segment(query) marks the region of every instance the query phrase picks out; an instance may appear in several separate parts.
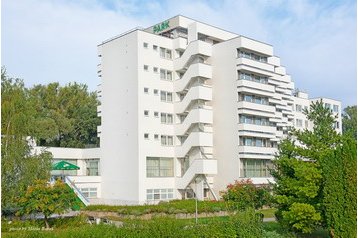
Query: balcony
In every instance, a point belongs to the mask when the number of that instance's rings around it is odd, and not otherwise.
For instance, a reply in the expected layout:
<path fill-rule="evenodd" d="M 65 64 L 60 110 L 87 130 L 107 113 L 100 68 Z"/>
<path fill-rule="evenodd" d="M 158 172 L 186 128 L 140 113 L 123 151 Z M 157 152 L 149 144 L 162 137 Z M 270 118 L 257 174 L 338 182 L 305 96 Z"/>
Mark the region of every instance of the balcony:
<path fill-rule="evenodd" d="M 217 174 L 217 160 L 209 159 L 195 159 L 190 165 L 188 169 L 182 177 L 176 179 L 176 187 L 179 189 L 185 189 L 192 181 L 197 175 Z"/>
<path fill-rule="evenodd" d="M 182 78 L 175 81 L 174 82 L 174 91 L 176 92 L 180 92 L 184 90 L 192 78 L 197 77 L 201 77 L 209 79 L 212 78 L 212 67 L 209 65 L 202 63 L 196 63 L 189 66 L 188 70 L 187 70 Z"/>
<path fill-rule="evenodd" d="M 195 110 L 191 110 L 185 119 L 181 124 L 176 125 L 175 129 L 176 135 L 184 135 L 185 133 L 190 127 L 193 123 L 199 123 L 212 124 L 213 122 L 213 115 L 212 110 L 200 109 L 193 109 Z"/>
<path fill-rule="evenodd" d="M 237 83 L 238 91 L 241 92 L 245 92 L 253 94 L 261 95 L 263 96 L 272 97 L 275 92 L 275 90 L 274 86 L 266 84 L 256 82 L 247 80 L 238 80 Z"/>
<path fill-rule="evenodd" d="M 274 72 L 274 66 L 267 63 L 257 61 L 245 58 L 237 58 L 237 64 L 239 65 L 243 64 L 244 65 L 250 66 L 256 68 L 262 69 L 267 71 Z"/>
<path fill-rule="evenodd" d="M 276 127 L 259 125 L 251 124 L 238 124 L 239 136 L 248 136 L 257 137 L 270 138 L 274 138 L 275 136 L 276 131 Z"/>
<path fill-rule="evenodd" d="M 277 148 L 268 147 L 264 147 L 248 146 L 239 146 L 239 153 L 242 154 L 248 153 L 248 154 L 256 156 L 261 154 L 262 155 L 268 155 L 272 156 L 277 152 Z M 241 158 L 242 158 L 241 154 L 240 157 Z"/>
<path fill-rule="evenodd" d="M 192 147 L 206 147 L 204 146 L 212 147 L 213 145 L 213 135 L 212 133 L 198 132 L 192 132 L 183 143 L 182 145 L 175 148 L 176 157 L 185 157 Z"/>
<path fill-rule="evenodd" d="M 243 101 L 239 101 L 238 104 L 238 108 L 241 109 L 247 109 L 255 111 L 261 111 L 266 112 L 271 114 L 271 116 L 275 113 L 275 109 L 276 110 L 274 106 L 267 105 L 263 104 L 258 104 L 250 102 Z"/>
<path fill-rule="evenodd" d="M 175 113 L 181 113 L 185 112 L 189 105 L 191 101 L 199 99 L 207 101 L 211 101 L 212 99 L 212 88 L 208 86 L 197 86 L 190 88 L 189 92 L 186 94 L 183 100 L 174 104 L 174 109 Z"/>
<path fill-rule="evenodd" d="M 185 50 L 187 47 L 187 39 L 182 37 L 178 37 L 174 39 L 173 40 L 173 48 L 176 49 Z"/>
<path fill-rule="evenodd" d="M 198 40 L 190 42 L 182 56 L 180 58 L 174 59 L 174 70 L 180 70 L 184 68 L 189 60 L 193 55 L 198 55 L 198 54 L 210 57 L 212 54 L 212 48 L 211 44 Z"/>

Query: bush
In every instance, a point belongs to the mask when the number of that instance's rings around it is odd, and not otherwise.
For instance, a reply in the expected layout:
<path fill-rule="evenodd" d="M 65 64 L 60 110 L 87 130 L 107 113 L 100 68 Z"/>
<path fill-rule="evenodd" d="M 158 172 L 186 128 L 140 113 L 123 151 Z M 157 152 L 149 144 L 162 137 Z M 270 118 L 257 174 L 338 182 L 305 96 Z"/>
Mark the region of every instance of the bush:
<path fill-rule="evenodd" d="M 316 209 L 311 205 L 303 203 L 293 203 L 290 207 L 289 211 L 283 211 L 282 213 L 284 220 L 289 224 L 286 224 L 293 228 L 294 231 L 306 233 L 310 233 L 316 228 L 318 224 L 321 219 L 320 213 L 316 211 Z"/>
<path fill-rule="evenodd" d="M 249 178 L 245 180 L 239 180 L 241 181 L 236 180 L 234 184 L 229 184 L 226 190 L 223 195 L 223 199 L 228 202 L 229 209 L 234 210 L 238 210 L 242 211 L 248 208 L 253 208 L 258 209 L 271 204 L 271 198 L 270 191 L 265 187 L 256 187 Z"/>

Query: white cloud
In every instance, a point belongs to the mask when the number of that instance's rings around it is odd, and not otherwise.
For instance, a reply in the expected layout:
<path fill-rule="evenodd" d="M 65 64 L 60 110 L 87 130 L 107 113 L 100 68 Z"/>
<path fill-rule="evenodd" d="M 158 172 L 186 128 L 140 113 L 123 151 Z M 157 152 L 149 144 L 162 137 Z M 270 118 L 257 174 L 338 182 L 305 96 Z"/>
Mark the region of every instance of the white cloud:
<path fill-rule="evenodd" d="M 313 96 L 326 96 L 342 100 L 345 105 L 356 103 L 356 2 L 348 0 L 335 3 L 299 0 L 295 1 L 275 0 L 270 1 L 232 0 L 214 1 L 210 4 L 205 0 L 159 1 L 127 1 L 76 1 L 4 0 L 2 7 L 2 64 L 6 66 L 10 74 L 24 78 L 27 85 L 57 81 L 64 83 L 75 81 L 86 83 L 94 90 L 99 81 L 96 75 L 96 65 L 98 61 L 96 54 L 96 45 L 106 39 L 137 26 L 148 26 L 175 15 L 180 14 L 253 38 L 272 44 L 276 55 L 281 56 L 281 61 L 287 68 L 287 72 L 291 74 L 298 88 L 305 89 Z"/>

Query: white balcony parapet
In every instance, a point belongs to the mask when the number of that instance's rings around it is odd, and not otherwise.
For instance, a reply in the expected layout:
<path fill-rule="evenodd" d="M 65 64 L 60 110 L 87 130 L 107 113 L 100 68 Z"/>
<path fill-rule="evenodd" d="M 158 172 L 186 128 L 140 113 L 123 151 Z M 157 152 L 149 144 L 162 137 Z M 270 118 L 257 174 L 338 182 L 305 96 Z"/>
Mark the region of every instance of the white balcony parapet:
<path fill-rule="evenodd" d="M 209 56 L 209 58 L 212 54 L 212 48 L 211 44 L 198 40 L 190 42 L 182 56 L 180 58 L 174 59 L 174 70 L 178 70 L 183 69 L 193 55 L 202 54 L 200 55 Z"/>
<path fill-rule="evenodd" d="M 175 151 L 176 157 L 185 157 L 192 147 L 203 147 L 207 146 L 208 147 L 212 147 L 213 145 L 213 135 L 212 133 L 200 132 L 192 132 L 186 139 L 181 146 L 176 146 Z"/>
<path fill-rule="evenodd" d="M 212 67 L 209 65 L 201 63 L 196 63 L 189 66 L 188 70 L 187 70 L 182 78 L 175 81 L 174 82 L 174 91 L 176 92 L 180 92 L 184 90 L 190 82 L 192 78 L 199 77 L 208 78 L 206 79 L 212 78 Z"/>
<path fill-rule="evenodd" d="M 191 110 L 185 119 L 181 124 L 176 125 L 175 131 L 176 135 L 184 135 L 187 130 L 189 129 L 192 124 L 197 123 L 201 123 L 212 124 L 213 122 L 213 115 L 212 110 L 202 109 L 195 109 Z"/>
<path fill-rule="evenodd" d="M 213 175 L 217 174 L 217 160 L 211 159 L 195 159 L 191 164 L 188 169 L 182 177 L 176 179 L 176 184 L 178 189 L 185 189 L 192 181 L 197 175 L 209 175 L 207 174 Z"/>
<path fill-rule="evenodd" d="M 195 100 L 200 99 L 208 101 L 212 100 L 212 89 L 210 86 L 206 86 L 200 85 L 201 86 L 197 86 L 190 88 L 189 92 L 185 95 L 184 99 L 180 102 L 175 103 L 174 108 L 175 113 L 181 113 L 185 112 L 191 101 Z"/>

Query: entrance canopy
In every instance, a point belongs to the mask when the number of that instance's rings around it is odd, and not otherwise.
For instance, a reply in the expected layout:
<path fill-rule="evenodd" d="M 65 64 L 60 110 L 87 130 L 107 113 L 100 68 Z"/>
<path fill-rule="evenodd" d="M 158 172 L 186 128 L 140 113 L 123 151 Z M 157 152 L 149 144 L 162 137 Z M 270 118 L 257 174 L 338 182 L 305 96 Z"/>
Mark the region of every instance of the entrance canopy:
<path fill-rule="evenodd" d="M 52 170 L 78 170 L 81 169 L 77 166 L 68 162 L 64 161 L 60 161 L 53 165 Z"/>

